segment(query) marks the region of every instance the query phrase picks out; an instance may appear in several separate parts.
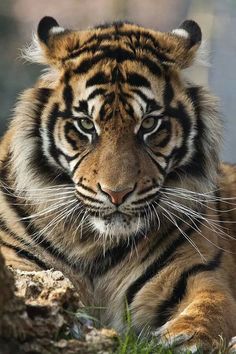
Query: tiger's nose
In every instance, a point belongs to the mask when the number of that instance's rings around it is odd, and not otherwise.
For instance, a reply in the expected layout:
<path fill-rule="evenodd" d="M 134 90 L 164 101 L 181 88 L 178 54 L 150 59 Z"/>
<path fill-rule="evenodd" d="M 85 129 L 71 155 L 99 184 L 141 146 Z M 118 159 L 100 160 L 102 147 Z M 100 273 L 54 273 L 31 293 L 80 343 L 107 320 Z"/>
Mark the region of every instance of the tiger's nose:
<path fill-rule="evenodd" d="M 132 192 L 134 188 L 129 188 L 119 191 L 114 191 L 107 188 L 102 188 L 104 187 L 100 186 L 101 190 L 106 194 L 108 195 L 110 199 L 113 204 L 118 205 L 122 204 L 130 193 L 131 192 Z"/>

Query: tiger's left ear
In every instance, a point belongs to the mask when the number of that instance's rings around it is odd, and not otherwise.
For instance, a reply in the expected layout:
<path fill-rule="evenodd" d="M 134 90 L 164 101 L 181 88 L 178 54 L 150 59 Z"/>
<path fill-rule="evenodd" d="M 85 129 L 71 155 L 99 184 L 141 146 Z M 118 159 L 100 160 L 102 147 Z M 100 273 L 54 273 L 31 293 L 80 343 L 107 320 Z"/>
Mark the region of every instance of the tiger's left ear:
<path fill-rule="evenodd" d="M 168 33 L 164 33 L 162 38 L 159 36 L 159 41 L 161 41 L 161 46 L 166 52 L 167 56 L 170 60 L 164 63 L 170 66 L 175 66 L 180 69 L 183 69 L 191 66 L 196 56 L 197 51 L 201 43 L 202 35 L 201 30 L 199 26 L 195 21 L 191 20 L 186 20 L 177 28 Z"/>
<path fill-rule="evenodd" d="M 72 49 L 78 48 L 79 44 L 79 32 L 66 29 L 60 26 L 56 20 L 51 17 L 47 16 L 42 18 L 38 25 L 37 31 L 37 35 L 34 36 L 32 44 L 27 48 L 23 51 L 23 57 L 27 60 L 56 67 L 60 67 L 63 63 L 63 59 L 67 58 L 68 54 L 74 50 Z"/>

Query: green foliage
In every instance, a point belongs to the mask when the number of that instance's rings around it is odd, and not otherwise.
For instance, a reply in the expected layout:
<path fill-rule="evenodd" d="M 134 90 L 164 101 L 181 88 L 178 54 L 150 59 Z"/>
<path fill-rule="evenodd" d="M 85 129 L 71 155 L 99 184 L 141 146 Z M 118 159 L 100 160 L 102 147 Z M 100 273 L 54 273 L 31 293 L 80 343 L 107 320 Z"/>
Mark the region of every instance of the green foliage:
<path fill-rule="evenodd" d="M 116 350 L 113 354 L 176 354 L 174 348 L 167 349 L 158 343 L 155 337 L 145 336 L 145 331 L 143 331 L 143 335 L 139 337 L 137 335 L 132 328 L 131 319 L 131 314 L 127 302 L 125 305 L 125 314 L 124 319 L 126 323 L 126 330 L 124 334 L 118 337 L 118 345 Z M 65 330 L 63 336 L 60 333 L 59 338 L 63 338 L 68 339 L 72 338 L 83 339 L 83 331 L 80 327 L 81 323 L 89 325 L 91 324 L 96 327 L 101 328 L 102 324 L 94 317 L 89 314 L 90 310 L 99 310 L 104 309 L 99 307 L 97 308 L 91 308 L 87 307 L 79 310 L 75 313 L 67 311 L 66 312 L 71 315 L 76 319 L 73 330 L 68 328 L 66 333 Z M 218 354 L 224 354 L 228 353 L 224 339 L 220 335 L 221 348 L 218 352 Z M 199 349 L 198 354 L 203 354 L 203 351 Z M 191 354 L 191 352 L 186 351 L 185 354 Z"/>

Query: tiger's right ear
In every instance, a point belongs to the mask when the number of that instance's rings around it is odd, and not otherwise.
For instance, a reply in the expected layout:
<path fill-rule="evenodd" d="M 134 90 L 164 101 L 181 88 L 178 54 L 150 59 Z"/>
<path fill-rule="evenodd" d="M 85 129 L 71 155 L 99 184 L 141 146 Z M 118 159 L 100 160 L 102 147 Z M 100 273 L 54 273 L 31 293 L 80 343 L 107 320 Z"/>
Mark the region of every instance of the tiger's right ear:
<path fill-rule="evenodd" d="M 23 51 L 23 57 L 27 60 L 56 67 L 62 67 L 63 59 L 67 58 L 70 52 L 79 47 L 79 32 L 66 29 L 60 26 L 56 20 L 52 17 L 46 16 L 41 19 L 38 25 L 37 31 L 37 35 L 34 35 L 33 40 L 30 46 Z"/>

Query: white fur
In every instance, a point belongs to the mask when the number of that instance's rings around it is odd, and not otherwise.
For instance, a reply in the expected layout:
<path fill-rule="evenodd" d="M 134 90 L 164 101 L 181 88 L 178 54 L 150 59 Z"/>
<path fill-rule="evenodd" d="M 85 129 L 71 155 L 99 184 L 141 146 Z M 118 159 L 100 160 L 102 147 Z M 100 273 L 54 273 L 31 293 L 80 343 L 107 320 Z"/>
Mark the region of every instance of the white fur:
<path fill-rule="evenodd" d="M 34 32 L 32 35 L 32 40 L 30 44 L 28 45 L 23 49 L 22 48 L 21 55 L 24 60 L 34 63 L 44 64 L 44 65 L 48 64 L 48 61 L 45 56 L 42 48 L 38 39 L 37 35 Z"/>
<path fill-rule="evenodd" d="M 186 30 L 179 28 L 180 29 L 175 29 L 171 32 L 178 36 L 186 38 L 186 39 L 189 38 L 189 34 Z"/>
<path fill-rule="evenodd" d="M 57 34 L 62 33 L 66 30 L 62 27 L 56 26 L 54 28 L 53 26 L 50 30 L 51 35 L 52 34 Z"/>
<path fill-rule="evenodd" d="M 138 232 L 143 229 L 143 223 L 141 219 L 139 221 L 137 217 L 131 219 L 131 220 L 128 226 L 118 218 L 114 218 L 114 220 L 111 220 L 107 225 L 105 220 L 97 217 L 92 217 L 90 221 L 90 223 L 94 230 L 97 232 L 102 236 L 104 235 L 107 238 L 117 238 L 128 237 Z"/>

